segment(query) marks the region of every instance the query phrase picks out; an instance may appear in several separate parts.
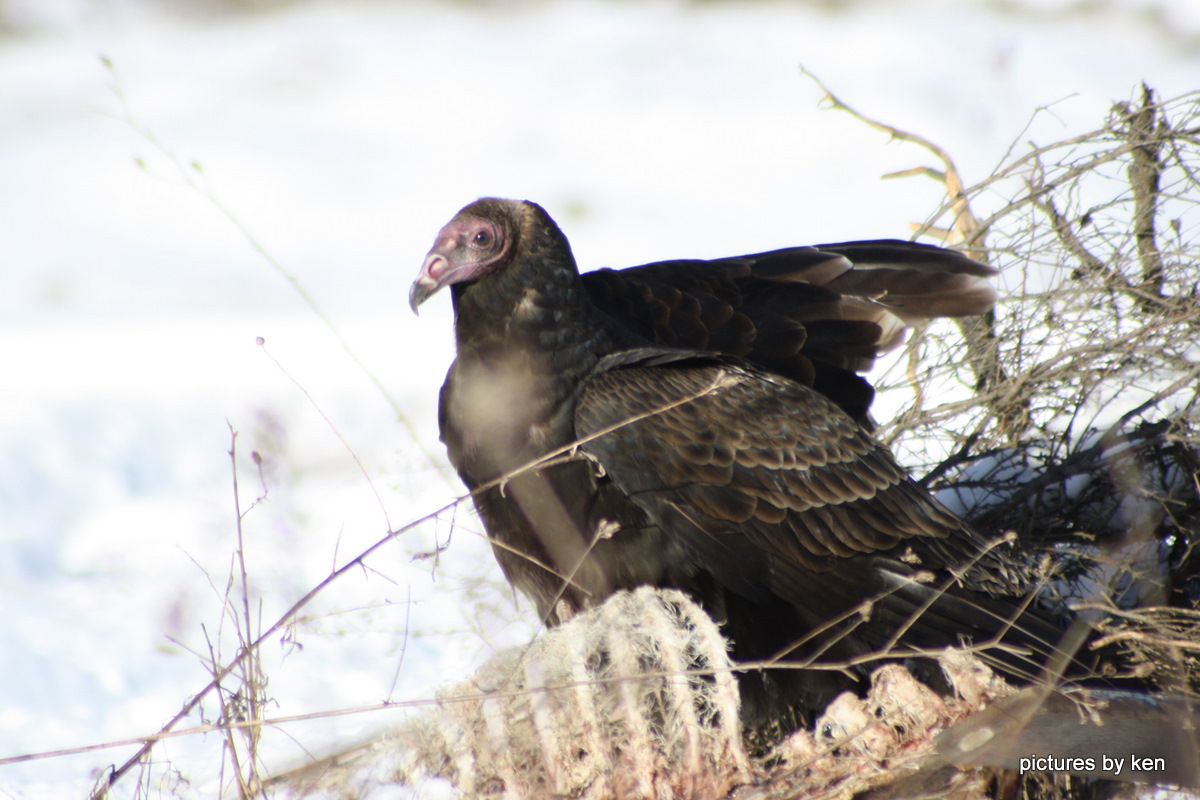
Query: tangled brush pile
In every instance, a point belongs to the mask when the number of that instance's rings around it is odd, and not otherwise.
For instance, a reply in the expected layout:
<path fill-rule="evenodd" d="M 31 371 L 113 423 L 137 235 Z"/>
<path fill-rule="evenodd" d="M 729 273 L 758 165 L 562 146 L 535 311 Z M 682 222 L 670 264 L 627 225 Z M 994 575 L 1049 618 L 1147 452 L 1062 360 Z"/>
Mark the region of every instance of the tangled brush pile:
<path fill-rule="evenodd" d="M 753 763 L 742 750 L 736 682 L 717 625 L 679 591 L 646 589 L 616 594 L 606 603 L 549 632 L 525 648 L 506 651 L 483 666 L 473 678 L 441 692 L 439 707 L 360 747 L 279 776 L 271 782 L 280 797 L 332 800 L 370 800 L 404 788 L 420 790 L 421 795 L 463 798 L 619 798 L 633 800 L 734 797 L 740 800 L 763 800 L 813 796 L 844 798 L 906 778 L 935 755 L 934 738 L 939 731 L 1013 691 L 975 658 L 951 651 L 941 661 L 954 696 L 942 698 L 896 664 L 878 669 L 866 699 L 846 693 L 832 703 L 813 729 L 795 732 L 761 763 Z M 963 797 L 982 797 L 986 782 L 978 771 L 955 772 L 951 783 Z"/>

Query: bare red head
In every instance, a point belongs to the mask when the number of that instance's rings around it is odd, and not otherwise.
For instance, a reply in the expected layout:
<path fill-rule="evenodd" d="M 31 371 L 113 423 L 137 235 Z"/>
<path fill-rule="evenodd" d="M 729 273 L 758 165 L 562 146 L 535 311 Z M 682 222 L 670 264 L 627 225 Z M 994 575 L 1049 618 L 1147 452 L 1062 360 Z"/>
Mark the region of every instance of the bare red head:
<path fill-rule="evenodd" d="M 512 248 L 514 238 L 518 233 L 518 222 L 524 202 L 491 198 L 484 198 L 464 207 L 439 233 L 432 248 L 427 255 L 416 280 L 410 290 L 410 306 L 415 312 L 424 301 L 443 287 L 477 279 L 501 262 Z"/>

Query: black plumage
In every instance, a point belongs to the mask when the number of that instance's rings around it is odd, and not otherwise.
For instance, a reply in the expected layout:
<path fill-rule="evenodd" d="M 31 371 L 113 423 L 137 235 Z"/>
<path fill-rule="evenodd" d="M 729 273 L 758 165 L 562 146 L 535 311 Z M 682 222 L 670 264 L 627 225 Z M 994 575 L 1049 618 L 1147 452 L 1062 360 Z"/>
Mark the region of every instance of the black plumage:
<path fill-rule="evenodd" d="M 870 386 L 858 374 L 916 318 L 984 313 L 996 298 L 988 280 L 995 271 L 952 251 L 904 242 L 878 241 L 794 248 L 714 261 L 674 261 L 579 275 L 566 238 L 542 208 L 530 202 L 484 199 L 465 207 L 440 233 L 410 293 L 413 308 L 448 284 L 454 301 L 457 356 L 442 388 L 438 417 L 451 462 L 470 489 L 506 576 L 552 624 L 621 590 L 644 584 L 684 589 L 726 627 L 739 662 L 773 660 L 818 667 L 748 672 L 742 679 L 744 717 L 751 723 L 821 706 L 880 650 L 910 654 L 967 641 L 1005 640 L 992 660 L 1027 678 L 1058 640 L 1058 624 L 1027 607 L 1025 574 L 915 484 L 869 431 Z M 850 664 L 846 670 L 818 668 L 831 663 Z"/>

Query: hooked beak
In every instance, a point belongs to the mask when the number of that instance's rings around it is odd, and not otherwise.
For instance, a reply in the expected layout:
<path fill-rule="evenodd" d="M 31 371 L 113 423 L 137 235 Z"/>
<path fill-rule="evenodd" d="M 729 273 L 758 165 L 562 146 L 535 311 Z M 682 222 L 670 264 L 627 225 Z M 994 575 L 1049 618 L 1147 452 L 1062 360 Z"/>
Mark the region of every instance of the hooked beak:
<path fill-rule="evenodd" d="M 418 314 L 418 307 L 446 284 L 454 271 L 450 269 L 449 261 L 442 255 L 436 252 L 432 252 L 426 256 L 418 277 L 411 286 L 409 296 L 409 303 L 414 314 Z"/>

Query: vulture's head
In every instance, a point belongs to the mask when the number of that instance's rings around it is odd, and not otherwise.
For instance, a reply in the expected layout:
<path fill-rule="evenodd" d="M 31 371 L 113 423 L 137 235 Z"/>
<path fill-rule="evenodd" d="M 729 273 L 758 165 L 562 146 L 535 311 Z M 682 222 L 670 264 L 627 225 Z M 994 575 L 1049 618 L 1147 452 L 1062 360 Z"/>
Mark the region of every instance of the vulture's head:
<path fill-rule="evenodd" d="M 550 233 L 561 240 L 562 234 L 541 206 L 528 201 L 484 198 L 465 206 L 438 234 L 433 247 L 427 255 L 416 280 L 410 290 L 410 305 L 414 313 L 425 300 L 444 287 L 477 281 L 484 276 L 502 270 L 517 252 L 528 253 L 535 243 Z"/>

